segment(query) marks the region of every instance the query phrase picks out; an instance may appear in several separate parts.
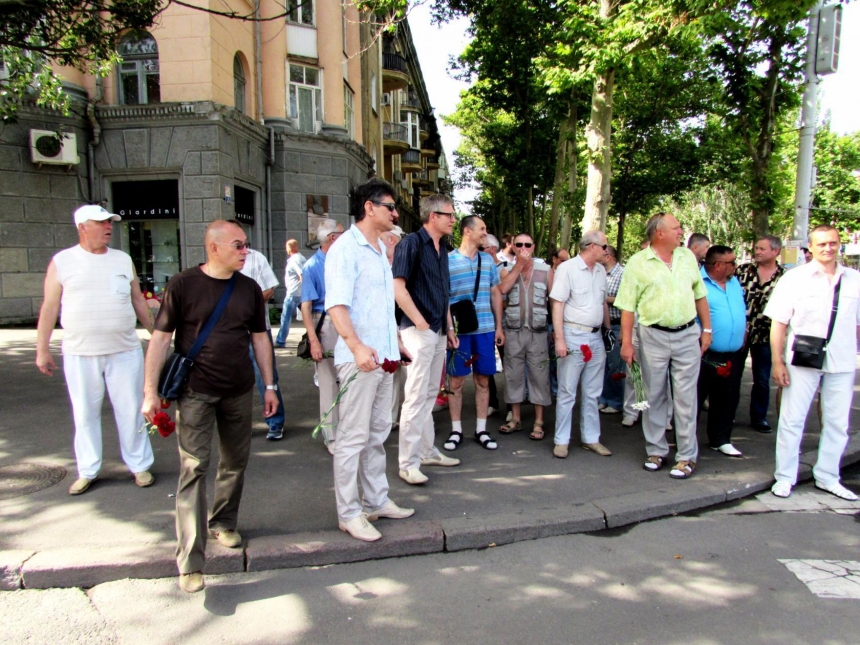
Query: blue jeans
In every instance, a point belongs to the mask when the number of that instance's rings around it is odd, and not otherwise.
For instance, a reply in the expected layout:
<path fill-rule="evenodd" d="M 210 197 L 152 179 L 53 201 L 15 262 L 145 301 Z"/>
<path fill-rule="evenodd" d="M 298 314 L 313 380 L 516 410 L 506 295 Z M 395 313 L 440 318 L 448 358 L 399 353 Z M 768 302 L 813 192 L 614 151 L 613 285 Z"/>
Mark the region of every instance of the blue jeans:
<path fill-rule="evenodd" d="M 751 393 L 749 414 L 750 420 L 753 425 L 766 421 L 770 397 L 770 386 L 772 363 L 771 347 L 769 343 L 749 345 L 743 355 L 744 364 L 747 352 L 751 357 L 753 382 Z"/>
<path fill-rule="evenodd" d="M 265 419 L 270 429 L 279 428 L 283 427 L 285 419 L 285 414 L 283 400 L 280 390 L 276 390 L 278 402 L 278 409 L 274 415 Z M 253 345 L 248 349 L 254 370 L 257 387 L 260 395 L 261 401 L 264 401 L 266 389 L 258 366 L 255 357 Z M 278 384 L 279 379 L 275 361 L 274 348 L 271 348 L 272 360 L 273 380 L 274 384 Z M 267 329 L 267 333 L 271 344 L 271 331 Z"/>
<path fill-rule="evenodd" d="M 607 354 L 606 368 L 604 374 L 602 394 L 599 398 L 599 402 L 604 405 L 620 411 L 623 407 L 624 389 L 624 380 L 611 380 L 611 375 L 615 373 L 626 373 L 626 367 L 620 356 L 621 343 L 620 324 L 612 323 L 611 328 L 616 338 L 616 342 L 612 351 Z"/>
<path fill-rule="evenodd" d="M 287 336 L 289 332 L 291 322 L 295 316 L 296 311 L 301 303 L 299 296 L 285 298 L 280 321 L 280 328 L 274 344 L 281 346 L 285 344 Z"/>

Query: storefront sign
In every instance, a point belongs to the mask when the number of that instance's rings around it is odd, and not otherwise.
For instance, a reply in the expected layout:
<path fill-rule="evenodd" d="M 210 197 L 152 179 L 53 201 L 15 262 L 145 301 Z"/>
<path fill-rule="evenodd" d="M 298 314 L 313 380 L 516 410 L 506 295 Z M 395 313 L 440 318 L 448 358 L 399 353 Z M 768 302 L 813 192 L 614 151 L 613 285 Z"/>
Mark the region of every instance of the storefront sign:
<path fill-rule="evenodd" d="M 125 181 L 112 183 L 112 210 L 127 221 L 179 219 L 179 197 L 177 180 L 150 180 L 148 181 Z"/>
<path fill-rule="evenodd" d="M 238 186 L 234 186 L 235 202 L 235 217 L 237 221 L 253 226 L 255 222 L 255 195 L 254 191 Z"/>

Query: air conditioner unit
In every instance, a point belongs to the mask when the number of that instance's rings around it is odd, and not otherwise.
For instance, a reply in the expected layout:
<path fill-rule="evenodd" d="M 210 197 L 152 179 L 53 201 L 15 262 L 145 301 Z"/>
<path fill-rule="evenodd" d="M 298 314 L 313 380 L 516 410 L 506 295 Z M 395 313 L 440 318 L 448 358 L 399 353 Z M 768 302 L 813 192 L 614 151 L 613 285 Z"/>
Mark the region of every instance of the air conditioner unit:
<path fill-rule="evenodd" d="M 382 98 L 382 105 L 385 106 L 391 105 L 391 94 L 389 93 L 383 93 Z"/>
<path fill-rule="evenodd" d="M 57 165 L 77 165 L 80 161 L 77 151 L 76 134 L 62 133 L 59 139 L 56 132 L 32 129 L 30 133 L 30 141 L 31 159 L 33 163 Z"/>
<path fill-rule="evenodd" d="M 393 172 L 393 181 L 396 183 L 402 181 L 402 172 L 397 170 L 396 170 L 394 171 Z"/>

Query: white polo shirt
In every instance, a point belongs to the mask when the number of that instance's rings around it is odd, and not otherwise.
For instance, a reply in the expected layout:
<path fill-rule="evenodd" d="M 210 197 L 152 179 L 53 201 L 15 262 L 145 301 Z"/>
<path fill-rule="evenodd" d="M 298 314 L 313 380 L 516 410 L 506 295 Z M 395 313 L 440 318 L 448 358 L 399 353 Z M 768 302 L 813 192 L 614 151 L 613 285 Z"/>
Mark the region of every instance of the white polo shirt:
<path fill-rule="evenodd" d="M 764 315 L 774 320 L 788 325 L 785 358 L 786 364 L 790 364 L 793 354 L 791 349 L 796 334 L 815 336 L 822 338 L 826 337 L 830 319 L 836 279 L 831 282 L 819 263 L 814 261 L 785 272 L 776 285 L 764 310 Z M 860 323 L 860 272 L 837 264 L 836 275 L 841 283 L 837 314 L 834 327 L 822 371 L 830 373 L 853 372 L 856 368 L 857 338 L 857 327 Z"/>
<path fill-rule="evenodd" d="M 553 281 L 553 287 L 550 294 L 551 299 L 564 303 L 564 321 L 597 328 L 603 323 L 604 305 L 606 294 L 606 273 L 603 265 L 597 264 L 590 270 L 580 255 L 562 263 L 556 271 Z"/>

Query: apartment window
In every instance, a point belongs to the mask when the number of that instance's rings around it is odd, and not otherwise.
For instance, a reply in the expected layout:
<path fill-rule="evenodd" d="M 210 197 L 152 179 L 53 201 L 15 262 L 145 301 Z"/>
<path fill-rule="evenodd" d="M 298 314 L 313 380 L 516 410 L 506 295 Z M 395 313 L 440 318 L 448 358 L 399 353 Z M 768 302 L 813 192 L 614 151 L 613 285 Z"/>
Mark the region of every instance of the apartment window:
<path fill-rule="evenodd" d="M 129 105 L 155 103 L 160 102 L 160 86 L 158 52 L 156 41 L 152 36 L 145 32 L 132 32 L 124 37 L 118 48 L 118 52 L 122 60 L 119 67 L 119 95 L 120 103 Z"/>
<path fill-rule="evenodd" d="M 342 49 L 344 54 L 348 53 L 347 52 L 347 27 L 346 6 L 346 2 L 342 6 Z"/>
<path fill-rule="evenodd" d="M 289 21 L 306 25 L 314 25 L 313 6 L 313 0 L 290 0 L 287 4 L 288 9 Z"/>
<path fill-rule="evenodd" d="M 235 107 L 239 112 L 245 113 L 246 101 L 245 97 L 246 89 L 246 78 L 243 64 L 238 53 L 234 57 L 233 65 L 234 85 L 234 95 Z"/>
<path fill-rule="evenodd" d="M 420 149 L 419 126 L 418 114 L 411 112 L 404 112 L 405 118 L 401 120 L 401 123 L 407 127 L 408 133 L 408 140 L 411 148 L 416 149 Z"/>
<path fill-rule="evenodd" d="M 317 132 L 323 120 L 322 107 L 321 73 L 319 69 L 300 65 L 290 64 L 289 69 L 290 81 L 289 92 L 290 116 L 295 119 L 298 129 L 303 132 Z"/>
<path fill-rule="evenodd" d="M 344 123 L 350 138 L 354 140 L 354 95 L 350 87 L 344 86 Z"/>
<path fill-rule="evenodd" d="M 378 111 L 377 77 L 375 72 L 371 72 L 370 88 L 371 100 L 371 107 L 376 111 Z"/>

